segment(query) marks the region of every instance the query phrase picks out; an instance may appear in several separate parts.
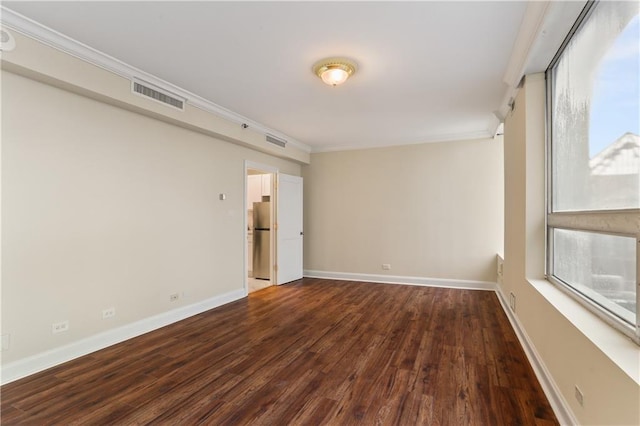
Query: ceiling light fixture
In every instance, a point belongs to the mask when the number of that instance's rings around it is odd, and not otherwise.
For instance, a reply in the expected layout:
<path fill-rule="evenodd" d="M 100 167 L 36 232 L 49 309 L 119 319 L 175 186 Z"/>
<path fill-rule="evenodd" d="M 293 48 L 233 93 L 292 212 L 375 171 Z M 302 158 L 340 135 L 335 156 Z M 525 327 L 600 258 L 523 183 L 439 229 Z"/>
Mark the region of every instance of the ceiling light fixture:
<path fill-rule="evenodd" d="M 349 77 L 355 73 L 356 67 L 354 63 L 344 58 L 328 58 L 330 59 L 325 59 L 318 62 L 314 65 L 313 70 L 316 75 L 322 79 L 322 81 L 329 85 L 334 86 L 344 83 Z"/>

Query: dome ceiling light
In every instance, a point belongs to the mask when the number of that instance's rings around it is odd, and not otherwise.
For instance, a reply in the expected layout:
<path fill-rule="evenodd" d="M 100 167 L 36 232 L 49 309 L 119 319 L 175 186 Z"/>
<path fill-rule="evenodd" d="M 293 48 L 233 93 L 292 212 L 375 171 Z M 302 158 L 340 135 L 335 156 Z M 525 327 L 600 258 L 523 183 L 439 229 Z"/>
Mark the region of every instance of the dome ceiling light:
<path fill-rule="evenodd" d="M 354 63 L 344 58 L 329 58 L 317 62 L 313 67 L 314 73 L 325 83 L 332 86 L 336 86 L 345 82 L 349 77 L 355 73 L 356 67 Z"/>

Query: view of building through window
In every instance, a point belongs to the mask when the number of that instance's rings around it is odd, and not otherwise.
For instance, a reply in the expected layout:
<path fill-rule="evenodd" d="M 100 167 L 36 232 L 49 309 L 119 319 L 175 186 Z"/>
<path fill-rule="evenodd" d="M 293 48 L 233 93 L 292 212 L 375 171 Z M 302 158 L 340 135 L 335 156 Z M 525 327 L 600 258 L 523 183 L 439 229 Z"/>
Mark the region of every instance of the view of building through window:
<path fill-rule="evenodd" d="M 640 41 L 640 16 L 636 15 L 624 28 L 621 33 L 617 36 L 599 64 L 593 83 L 593 90 L 591 98 L 589 136 L 590 157 L 594 158 L 626 134 L 635 135 L 636 143 L 640 132 L 640 109 L 637 101 L 640 96 L 640 63 L 639 59 Z"/>
<path fill-rule="evenodd" d="M 635 15 L 616 38 L 600 62 L 594 80 L 590 106 L 589 135 L 590 160 L 589 165 L 592 189 L 592 198 L 599 200 L 593 203 L 598 208 L 613 208 L 640 207 L 640 104 L 638 100 L 640 96 L 640 15 Z"/>
<path fill-rule="evenodd" d="M 640 205 L 640 2 L 599 2 L 566 46 L 559 59 L 551 70 L 551 177 L 552 181 L 551 216 L 557 212 L 574 213 L 595 212 L 593 222 L 598 223 L 601 229 L 566 229 L 550 228 L 550 237 L 553 269 L 551 275 L 613 315 L 633 326 L 637 325 L 636 269 L 637 255 L 636 239 L 633 234 L 625 236 L 610 232 L 605 220 L 597 217 L 598 212 L 605 213 L 612 210 L 628 211 L 628 221 L 640 221 L 637 211 Z"/>

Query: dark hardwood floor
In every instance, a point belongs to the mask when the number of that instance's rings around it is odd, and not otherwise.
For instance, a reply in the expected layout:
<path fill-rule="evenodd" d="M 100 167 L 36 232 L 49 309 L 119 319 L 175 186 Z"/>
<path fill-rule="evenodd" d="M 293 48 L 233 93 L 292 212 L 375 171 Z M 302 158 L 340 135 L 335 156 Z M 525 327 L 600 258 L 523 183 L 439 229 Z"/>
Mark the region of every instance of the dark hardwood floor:
<path fill-rule="evenodd" d="M 243 299 L 1 387 L 1 424 L 127 425 L 131 424 L 310 425 L 320 424 L 407 425 L 550 425 L 558 423 L 493 292 L 306 279 L 288 285 L 263 289 Z"/>

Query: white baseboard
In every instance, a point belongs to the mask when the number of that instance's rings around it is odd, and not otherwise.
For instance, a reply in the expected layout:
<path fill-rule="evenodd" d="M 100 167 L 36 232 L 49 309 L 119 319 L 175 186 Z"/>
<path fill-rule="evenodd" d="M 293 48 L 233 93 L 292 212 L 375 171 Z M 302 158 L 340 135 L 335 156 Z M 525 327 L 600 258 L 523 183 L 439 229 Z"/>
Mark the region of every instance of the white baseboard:
<path fill-rule="evenodd" d="M 304 270 L 304 277 L 377 283 L 398 284 L 480 290 L 491 290 L 496 292 L 499 300 L 516 334 L 552 408 L 561 425 L 577 425 L 578 422 L 568 404 L 562 395 L 545 365 L 518 319 L 508 307 L 508 303 L 502 290 L 496 283 L 479 281 L 440 279 L 430 278 L 363 274 L 310 270 Z"/>
<path fill-rule="evenodd" d="M 398 276 L 336 272 L 330 271 L 304 270 L 304 277 L 366 282 L 374 283 L 397 284 L 436 287 L 479 290 L 487 290 L 494 291 L 497 283 L 493 282 L 463 280 L 445 279 L 420 277 Z"/>
<path fill-rule="evenodd" d="M 240 289 L 187 306 L 182 307 L 97 334 L 62 347 L 54 349 L 20 360 L 2 366 L 0 383 L 5 384 L 132 338 L 247 296 L 246 289 Z M 481 281 L 458 280 L 412 277 L 305 270 L 303 276 L 308 277 L 377 283 L 398 284 L 480 290 L 495 290 L 499 300 L 523 348 L 559 422 L 563 425 L 577 425 L 578 423 L 573 413 L 554 381 L 518 319 L 508 307 L 508 302 L 501 288 L 494 283 Z"/>
<path fill-rule="evenodd" d="M 246 288 L 236 290 L 193 304 L 175 309 L 88 337 L 73 343 L 22 359 L 10 363 L 2 367 L 0 383 L 5 384 L 99 350 L 198 314 L 242 298 L 247 295 Z"/>
<path fill-rule="evenodd" d="M 501 287 L 497 284 L 496 291 L 499 300 L 519 340 L 549 402 L 560 424 L 571 426 L 579 424 L 569 405 L 561 393 L 559 389 L 538 353 L 519 320 L 511 310 L 506 296 L 503 292 Z"/>

